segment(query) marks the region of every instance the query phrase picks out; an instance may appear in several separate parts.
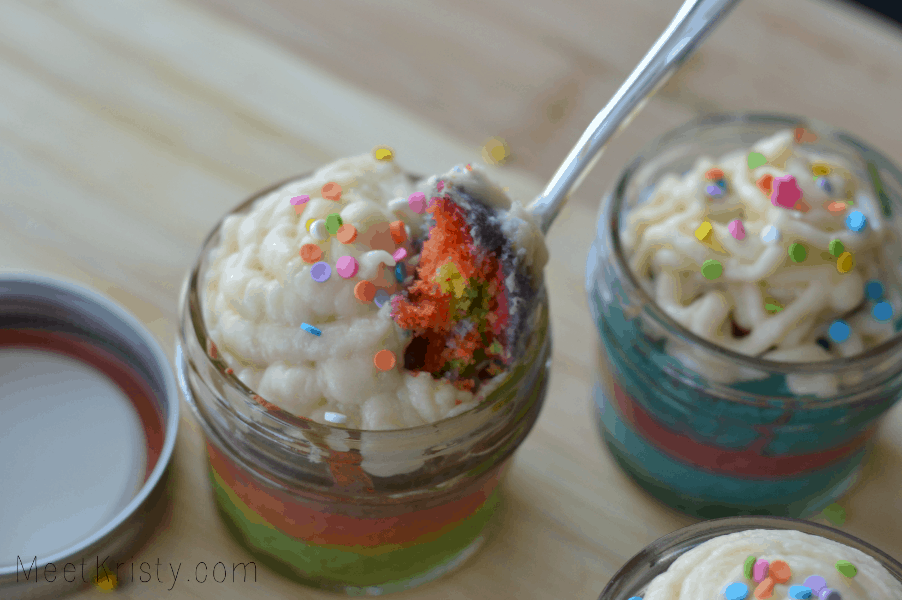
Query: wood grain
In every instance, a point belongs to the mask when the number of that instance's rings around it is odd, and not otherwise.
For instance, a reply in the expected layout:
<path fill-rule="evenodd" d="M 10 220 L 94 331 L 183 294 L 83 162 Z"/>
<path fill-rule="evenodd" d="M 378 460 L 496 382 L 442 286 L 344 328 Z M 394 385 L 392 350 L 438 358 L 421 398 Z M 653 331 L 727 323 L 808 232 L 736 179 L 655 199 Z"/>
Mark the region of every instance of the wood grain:
<path fill-rule="evenodd" d="M 10 0 L 0 4 L 0 244 L 4 270 L 48 272 L 94 286 L 125 305 L 146 323 L 172 358 L 179 288 L 202 239 L 227 209 L 266 184 L 387 142 L 395 148 L 399 161 L 412 172 L 433 173 L 459 162 L 480 162 L 479 147 L 488 136 L 503 136 L 511 148 L 511 160 L 494 174 L 519 199 L 535 196 L 584 128 L 658 36 L 681 3 L 677 0 L 569 0 L 409 1 L 295 3 L 288 0 L 143 0 L 130 3 Z M 618 139 L 557 221 L 547 240 L 553 257 L 548 269 L 555 350 L 550 393 L 538 425 L 518 452 L 503 488 L 506 501 L 495 537 L 465 568 L 443 580 L 397 598 L 498 599 L 595 598 L 624 560 L 661 535 L 691 522 L 642 493 L 613 465 L 592 424 L 590 397 L 595 346 L 583 289 L 585 261 L 599 199 L 623 164 L 653 137 L 695 115 L 720 110 L 769 110 L 810 115 L 849 130 L 902 161 L 902 132 L 894 111 L 902 102 L 902 40 L 897 29 L 838 4 L 808 0 L 743 2 Z M 133 560 L 212 564 L 249 561 L 247 553 L 229 537 L 211 508 L 199 429 L 185 406 L 175 458 L 169 519 Z M 850 516 L 844 529 L 902 557 L 902 525 L 887 512 L 899 504 L 902 485 L 902 409 L 895 407 L 884 426 L 863 480 L 843 502 Z M 326 594 L 302 588 L 260 568 L 256 584 L 179 582 L 164 594 L 172 598 L 331 598 Z M 159 598 L 170 584 L 129 582 L 116 593 L 124 599 Z M 72 598 L 101 598 L 101 591 L 85 591 Z"/>

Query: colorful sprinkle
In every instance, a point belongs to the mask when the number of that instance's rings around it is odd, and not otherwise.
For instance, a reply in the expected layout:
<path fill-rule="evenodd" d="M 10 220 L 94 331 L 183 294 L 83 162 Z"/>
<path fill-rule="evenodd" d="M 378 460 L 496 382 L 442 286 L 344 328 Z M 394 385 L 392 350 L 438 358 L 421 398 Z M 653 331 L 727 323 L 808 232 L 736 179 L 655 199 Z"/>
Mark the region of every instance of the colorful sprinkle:
<path fill-rule="evenodd" d="M 482 156 L 485 161 L 490 164 L 501 164 L 506 161 L 510 154 L 509 148 L 505 140 L 499 137 L 490 137 L 483 145 L 482 152 Z"/>
<path fill-rule="evenodd" d="M 391 161 L 393 158 L 393 152 L 390 148 L 384 147 L 377 147 L 374 151 L 374 159 L 381 161 Z"/>
<path fill-rule="evenodd" d="M 750 152 L 747 161 L 749 169 L 754 169 L 763 165 L 767 163 L 767 160 L 764 155 L 758 152 Z"/>
<path fill-rule="evenodd" d="M 793 207 L 793 209 L 801 212 L 806 214 L 810 210 L 810 206 L 803 200 L 798 200 Z"/>
<path fill-rule="evenodd" d="M 290 198 L 290 203 L 295 206 L 303 205 L 303 204 L 307 203 L 310 199 L 309 195 L 301 195 Z"/>
<path fill-rule="evenodd" d="M 807 250 L 803 244 L 798 243 L 794 243 L 789 246 L 788 253 L 792 260 L 797 263 L 803 262 L 807 257 Z"/>
<path fill-rule="evenodd" d="M 845 321 L 837 320 L 832 323 L 829 328 L 828 333 L 831 339 L 836 342 L 839 343 L 846 341 L 850 336 L 851 330 L 849 326 Z"/>
<path fill-rule="evenodd" d="M 773 579 L 767 576 L 756 588 L 754 592 L 755 599 L 765 599 L 770 598 L 773 594 L 775 583 Z"/>
<path fill-rule="evenodd" d="M 756 184 L 766 195 L 770 196 L 772 191 L 773 179 L 774 179 L 773 175 L 769 174 L 765 174 L 757 180 Z"/>
<path fill-rule="evenodd" d="M 713 180 L 715 181 L 722 180 L 725 176 L 724 172 L 718 168 L 710 168 L 705 174 L 705 178 L 709 180 Z"/>
<path fill-rule="evenodd" d="M 402 260 L 407 257 L 407 251 L 404 247 L 396 249 L 392 255 L 393 259 L 397 262 Z"/>
<path fill-rule="evenodd" d="M 311 218 L 306 221 L 305 227 L 308 232 L 310 233 L 312 225 L 318 220 L 315 218 Z"/>
<path fill-rule="evenodd" d="M 444 188 L 445 187 L 445 183 L 443 180 L 439 180 L 436 185 L 436 187 L 437 191 L 441 192 Z"/>
<path fill-rule="evenodd" d="M 337 240 L 343 244 L 351 244 L 356 240 L 358 232 L 354 226 L 349 224 L 343 224 L 338 229 L 336 233 Z"/>
<path fill-rule="evenodd" d="M 883 301 L 878 303 L 873 307 L 872 314 L 875 319 L 879 321 L 887 321 L 891 319 L 893 315 L 893 307 L 887 302 Z"/>
<path fill-rule="evenodd" d="M 706 241 L 710 235 L 714 227 L 707 221 L 701 224 L 695 231 L 695 237 L 700 241 Z"/>
<path fill-rule="evenodd" d="M 326 221 L 322 219 L 318 219 L 311 225 L 310 229 L 310 233 L 312 237 L 318 241 L 326 241 L 329 237 L 329 233 L 327 228 Z"/>
<path fill-rule="evenodd" d="M 787 208 L 793 208 L 802 197 L 802 191 L 793 175 L 789 175 L 774 177 L 771 198 L 772 205 Z"/>
<path fill-rule="evenodd" d="M 337 259 L 336 264 L 336 270 L 340 276 L 346 279 L 353 277 L 357 274 L 359 267 L 358 261 L 353 256 L 342 256 Z"/>
<path fill-rule="evenodd" d="M 781 312 L 784 308 L 778 304 L 772 303 L 765 303 L 765 308 L 769 313 L 774 314 Z"/>
<path fill-rule="evenodd" d="M 302 259 L 307 263 L 313 264 L 321 259 L 323 253 L 321 249 L 317 244 L 303 244 L 299 252 Z"/>
<path fill-rule="evenodd" d="M 735 219 L 728 224 L 728 230 L 731 235 L 736 239 L 740 241 L 744 240 L 746 236 L 746 232 L 743 223 L 740 219 Z"/>
<path fill-rule="evenodd" d="M 884 293 L 884 286 L 880 281 L 876 280 L 871 280 L 866 283 L 865 292 L 868 298 L 872 300 L 879 300 L 883 297 Z"/>
<path fill-rule="evenodd" d="M 706 193 L 710 196 L 716 198 L 721 197 L 724 193 L 723 189 L 717 185 L 707 185 L 705 189 Z"/>
<path fill-rule="evenodd" d="M 838 258 L 840 256 L 844 253 L 844 245 L 839 239 L 835 239 L 830 242 L 829 247 L 829 251 L 833 256 Z"/>
<path fill-rule="evenodd" d="M 629 600 L 643 600 L 643 598 L 639 596 L 635 596 L 628 599 Z"/>
<path fill-rule="evenodd" d="M 813 575 L 806 578 L 803 585 L 809 588 L 816 594 L 819 594 L 819 592 L 826 588 L 826 580 L 822 577 L 818 575 Z"/>
<path fill-rule="evenodd" d="M 326 411 L 324 414 L 324 419 L 330 423 L 339 424 L 343 424 L 348 421 L 348 417 L 341 413 Z"/>
<path fill-rule="evenodd" d="M 780 560 L 776 560 L 771 563 L 768 573 L 769 576 L 777 583 L 783 584 L 789 581 L 791 577 L 791 569 L 787 562 Z"/>
<path fill-rule="evenodd" d="M 746 579 L 752 579 L 753 575 L 753 568 L 757 559 L 754 555 L 749 555 L 745 560 L 743 568 Z"/>
<path fill-rule="evenodd" d="M 398 283 L 403 283 L 406 277 L 406 269 L 403 262 L 398 262 L 395 267 L 395 277 Z"/>
<path fill-rule="evenodd" d="M 354 292 L 355 297 L 361 302 L 368 303 L 372 301 L 376 294 L 376 287 L 372 282 L 365 280 L 359 282 L 355 285 Z"/>
<path fill-rule="evenodd" d="M 374 302 L 377 306 L 381 308 L 390 298 L 390 294 L 386 291 L 380 288 L 375 294 L 374 298 Z"/>
<path fill-rule="evenodd" d="M 839 526 L 843 525 L 845 523 L 846 515 L 845 509 L 837 503 L 832 503 L 823 509 L 822 515 L 833 524 Z"/>
<path fill-rule="evenodd" d="M 825 176 L 831 174 L 831 168 L 827 165 L 823 163 L 812 163 L 811 168 L 812 174 L 816 176 Z"/>
<path fill-rule="evenodd" d="M 701 270 L 704 277 L 710 280 L 717 279 L 722 275 L 723 267 L 719 261 L 712 259 L 708 259 L 703 264 Z"/>
<path fill-rule="evenodd" d="M 323 198 L 334 201 L 339 201 L 342 193 L 342 189 L 340 185 L 334 182 L 329 182 L 324 185 L 321 190 Z"/>
<path fill-rule="evenodd" d="M 835 565 L 836 569 L 844 576 L 849 578 L 853 578 L 857 573 L 857 568 L 851 562 L 844 560 L 838 560 Z"/>
<path fill-rule="evenodd" d="M 829 180 L 825 177 L 819 177 L 817 180 L 817 184 L 818 188 L 822 190 L 825 194 L 830 195 L 834 192 L 831 184 Z"/>
<path fill-rule="evenodd" d="M 389 225 L 391 236 L 394 242 L 399 245 L 404 243 L 407 239 L 407 235 L 405 227 L 403 221 L 392 221 Z"/>
<path fill-rule="evenodd" d="M 425 212 L 427 204 L 425 194 L 421 192 L 415 192 L 408 197 L 408 204 L 411 210 L 417 214 L 421 214 Z"/>
<path fill-rule="evenodd" d="M 853 255 L 849 252 L 843 252 L 840 256 L 837 261 L 837 268 L 840 273 L 844 273 L 849 272 L 853 268 L 854 264 L 854 259 Z"/>
<path fill-rule="evenodd" d="M 318 262 L 312 266 L 310 272 L 314 281 L 321 283 L 327 281 L 331 275 L 331 268 L 329 264 L 325 262 Z"/>
<path fill-rule="evenodd" d="M 811 588 L 804 586 L 798 585 L 794 585 L 789 587 L 789 596 L 794 600 L 803 600 L 807 599 L 811 597 L 813 592 Z"/>
<path fill-rule="evenodd" d="M 762 559 L 757 559 L 753 567 L 753 580 L 756 582 L 760 582 L 764 581 L 767 576 L 768 571 L 769 567 L 769 561 Z"/>
<path fill-rule="evenodd" d="M 338 213 L 332 213 L 327 216 L 325 221 L 326 225 L 326 229 L 331 236 L 337 234 L 339 228 L 343 225 L 343 221 L 341 217 Z"/>
<path fill-rule="evenodd" d="M 774 243 L 778 242 L 781 238 L 780 233 L 778 229 L 772 225 L 767 225 L 762 229 L 761 234 L 761 239 L 766 243 Z"/>
<path fill-rule="evenodd" d="M 321 336 L 322 333 L 320 329 L 306 323 L 301 323 L 301 329 L 316 336 Z"/>
<path fill-rule="evenodd" d="M 841 594 L 837 591 L 830 588 L 826 588 L 821 590 L 818 596 L 819 600 L 842 600 Z"/>
<path fill-rule="evenodd" d="M 854 232 L 858 232 L 865 228 L 867 221 L 865 215 L 861 212 L 856 210 L 849 213 L 846 219 L 846 225 L 848 229 Z"/>
<path fill-rule="evenodd" d="M 795 141 L 798 143 L 812 143 L 818 139 L 818 137 L 815 133 L 810 131 L 803 127 L 797 127 L 794 132 Z"/>
<path fill-rule="evenodd" d="M 833 201 L 828 203 L 826 207 L 829 212 L 836 214 L 841 213 L 846 210 L 847 206 L 846 202 L 838 201 Z"/>
<path fill-rule="evenodd" d="M 382 371 L 388 371 L 395 367 L 396 361 L 395 355 L 392 351 L 383 349 L 377 352 L 374 357 L 374 363 L 377 368 Z"/>
<path fill-rule="evenodd" d="M 749 589 L 746 584 L 739 582 L 731 583 L 724 589 L 723 594 L 726 600 L 747 600 Z"/>

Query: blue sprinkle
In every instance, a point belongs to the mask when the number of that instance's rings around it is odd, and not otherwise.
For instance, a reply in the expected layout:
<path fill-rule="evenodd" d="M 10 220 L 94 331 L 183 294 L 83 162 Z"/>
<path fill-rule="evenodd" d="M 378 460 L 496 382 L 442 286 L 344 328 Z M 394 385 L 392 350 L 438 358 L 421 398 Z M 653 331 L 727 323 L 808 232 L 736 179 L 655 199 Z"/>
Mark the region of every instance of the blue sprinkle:
<path fill-rule="evenodd" d="M 800 585 L 794 585 L 789 587 L 789 594 L 790 598 L 799 600 L 803 600 L 811 597 L 812 593 L 812 589 L 808 587 Z"/>
<path fill-rule="evenodd" d="M 643 600 L 642 597 L 636 596 L 632 597 L 627 600 Z"/>
<path fill-rule="evenodd" d="M 718 198 L 722 196 L 724 192 L 722 188 L 717 185 L 713 184 L 706 186 L 706 190 L 707 194 L 713 197 Z"/>
<path fill-rule="evenodd" d="M 746 600 L 749 590 L 748 586 L 746 584 L 739 582 L 728 585 L 723 591 L 726 600 Z"/>
<path fill-rule="evenodd" d="M 830 345 L 828 340 L 824 338 L 818 338 L 816 341 L 817 344 L 826 350 L 830 350 Z"/>
<path fill-rule="evenodd" d="M 385 290 L 381 289 L 376 292 L 374 299 L 375 304 L 380 308 L 389 300 L 390 296 Z"/>
<path fill-rule="evenodd" d="M 817 179 L 817 186 L 827 194 L 830 195 L 832 194 L 833 190 L 832 186 L 830 182 L 826 177 L 822 176 Z"/>
<path fill-rule="evenodd" d="M 875 319 L 879 321 L 887 321 L 893 317 L 893 307 L 887 302 L 879 302 L 873 307 L 872 314 Z"/>
<path fill-rule="evenodd" d="M 399 283 L 403 282 L 406 277 L 406 269 L 403 262 L 397 262 L 395 269 L 395 275 L 396 279 Z"/>
<path fill-rule="evenodd" d="M 883 297 L 884 293 L 884 288 L 881 282 L 877 280 L 870 280 L 866 285 L 865 290 L 867 295 L 869 299 L 874 300 L 879 300 Z"/>
<path fill-rule="evenodd" d="M 856 210 L 849 213 L 846 219 L 846 224 L 849 230 L 856 232 L 862 231 L 866 225 L 867 220 L 865 216 L 862 212 Z"/>
<path fill-rule="evenodd" d="M 314 335 L 319 336 L 322 334 L 321 330 L 306 323 L 302 323 L 301 328 L 305 331 Z"/>
<path fill-rule="evenodd" d="M 846 341 L 849 338 L 851 331 L 848 324 L 841 320 L 837 320 L 831 324 L 828 332 L 832 340 L 839 343 Z"/>

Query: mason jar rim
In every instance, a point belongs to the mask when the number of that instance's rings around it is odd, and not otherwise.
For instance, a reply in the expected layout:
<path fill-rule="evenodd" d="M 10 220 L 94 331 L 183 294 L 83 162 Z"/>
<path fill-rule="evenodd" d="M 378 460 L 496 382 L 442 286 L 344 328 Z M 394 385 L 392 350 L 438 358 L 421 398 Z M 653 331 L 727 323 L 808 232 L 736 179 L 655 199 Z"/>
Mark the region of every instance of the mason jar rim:
<path fill-rule="evenodd" d="M 699 543 L 727 534 L 756 529 L 781 530 L 795 530 L 839 542 L 866 552 L 879 561 L 902 584 L 902 563 L 871 544 L 855 536 L 835 528 L 801 519 L 786 517 L 752 515 L 727 517 L 704 521 L 680 528 L 655 540 L 633 556 L 615 572 L 601 593 L 599 600 L 615 600 L 612 595 L 615 586 L 632 573 L 655 564 L 663 557 L 667 556 L 667 551 L 682 543 L 690 543 L 701 536 L 705 536 Z M 636 589 L 627 592 L 636 594 Z M 687 551 L 699 544 L 693 544 Z"/>
<path fill-rule="evenodd" d="M 631 160 L 618 176 L 612 192 L 604 199 L 601 218 L 607 217 L 603 230 L 613 248 L 613 261 L 619 277 L 625 278 L 644 304 L 643 310 L 671 333 L 705 351 L 733 361 L 744 367 L 772 372 L 789 373 L 818 373 L 826 371 L 842 371 L 861 370 L 902 348 L 902 332 L 897 332 L 887 340 L 856 355 L 823 361 L 793 362 L 781 362 L 745 355 L 716 344 L 697 335 L 668 315 L 646 291 L 630 268 L 623 251 L 619 223 L 627 188 L 636 172 L 643 166 L 649 156 L 689 132 L 729 125 L 746 124 L 753 126 L 757 124 L 777 125 L 782 124 L 789 128 L 806 128 L 854 150 L 865 163 L 876 163 L 879 169 L 887 169 L 902 183 L 902 172 L 891 160 L 850 134 L 816 119 L 780 113 L 728 112 L 700 116 L 659 136 L 643 147 Z"/>
<path fill-rule="evenodd" d="M 459 414 L 426 424 L 396 429 L 379 430 L 357 429 L 321 423 L 307 418 L 297 416 L 271 402 L 272 408 L 264 407 L 254 399 L 256 392 L 248 387 L 233 373 L 226 372 L 224 368 L 216 370 L 229 386 L 239 393 L 242 400 L 263 422 L 257 421 L 254 426 L 265 427 L 269 432 L 281 437 L 276 428 L 287 427 L 293 430 L 307 430 L 326 436 L 333 432 L 341 432 L 353 439 L 364 437 L 373 442 L 385 443 L 395 438 L 400 439 L 423 438 L 435 434 L 436 427 L 458 423 L 487 411 L 496 410 L 498 404 L 504 402 L 503 397 L 489 403 L 490 398 L 512 381 L 513 368 L 529 366 L 521 358 L 506 371 L 505 376 L 473 407 Z M 179 319 L 184 323 L 186 316 L 190 321 L 192 330 L 201 348 L 207 349 L 207 342 L 214 343 L 209 334 L 200 309 L 200 268 L 226 218 L 247 210 L 258 200 L 288 184 L 315 175 L 315 170 L 283 179 L 255 193 L 224 214 L 207 235 L 184 283 L 179 302 Z M 544 314 L 542 342 L 546 344 L 550 334 L 550 322 L 547 317 L 547 288 L 543 278 L 536 309 Z M 242 414 L 226 402 L 219 403 L 234 417 L 247 422 Z M 215 366 L 220 363 L 227 367 L 221 359 L 212 359 L 205 350 L 204 357 Z M 405 175 L 412 181 L 418 181 L 423 178 L 405 171 Z M 179 342 L 185 343 L 183 328 L 179 327 Z"/>

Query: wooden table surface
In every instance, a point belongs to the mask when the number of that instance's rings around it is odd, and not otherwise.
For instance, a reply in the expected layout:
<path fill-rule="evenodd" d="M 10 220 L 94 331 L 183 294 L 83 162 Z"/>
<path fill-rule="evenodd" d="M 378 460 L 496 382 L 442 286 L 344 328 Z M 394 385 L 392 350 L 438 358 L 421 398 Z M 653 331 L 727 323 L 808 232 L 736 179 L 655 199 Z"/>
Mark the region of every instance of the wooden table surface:
<path fill-rule="evenodd" d="M 539 191 L 585 127 L 672 18 L 680 0 L 430 0 L 295 2 L 288 0 L 160 0 L 107 2 L 7 0 L 0 2 L 0 249 L 3 269 L 63 275 L 100 289 L 138 315 L 173 356 L 178 290 L 201 241 L 223 212 L 265 185 L 339 157 L 390 144 L 403 167 L 418 173 L 440 172 L 459 162 L 480 162 L 480 145 L 492 135 L 507 139 L 512 156 L 495 174 L 517 198 L 528 200 Z M 503 489 L 506 497 L 499 534 L 461 571 L 397 599 L 594 599 L 617 568 L 644 545 L 694 520 L 659 505 L 629 482 L 603 449 L 591 418 L 590 390 L 595 341 L 584 292 L 584 266 L 600 197 L 624 163 L 650 139 L 700 113 L 725 110 L 768 110 L 810 115 L 849 130 L 902 162 L 902 132 L 897 115 L 902 101 L 902 38 L 898 29 L 839 4 L 809 0 L 759 0 L 742 3 L 617 140 L 560 217 L 548 237 L 552 258 L 548 267 L 555 349 L 550 393 L 538 424 L 516 455 Z M 133 560 L 194 565 L 248 561 L 247 553 L 229 537 L 211 507 L 199 429 L 185 404 L 174 463 L 171 517 Z M 902 405 L 890 412 L 860 485 L 840 502 L 849 513 L 844 529 L 902 557 L 902 520 L 890 512 L 902 490 Z M 127 582 L 113 595 L 124 598 L 329 598 L 334 596 L 298 586 L 261 567 L 255 583 Z M 99 599 L 104 593 L 92 589 L 72 597 Z"/>

